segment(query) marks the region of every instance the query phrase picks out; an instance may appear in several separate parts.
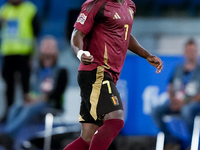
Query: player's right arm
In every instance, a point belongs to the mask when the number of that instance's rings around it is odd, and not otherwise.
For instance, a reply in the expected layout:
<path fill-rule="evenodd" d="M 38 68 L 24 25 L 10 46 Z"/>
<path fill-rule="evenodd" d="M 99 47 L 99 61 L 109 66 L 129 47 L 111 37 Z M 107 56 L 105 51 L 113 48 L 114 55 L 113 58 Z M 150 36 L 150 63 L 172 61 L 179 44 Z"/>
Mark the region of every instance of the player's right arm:
<path fill-rule="evenodd" d="M 86 34 L 76 28 L 75 27 L 72 33 L 71 40 L 71 46 L 73 50 L 76 55 L 84 65 L 87 65 L 92 63 L 93 59 L 94 59 L 92 55 L 90 55 L 88 51 L 83 51 L 83 39 L 85 38 Z"/>
<path fill-rule="evenodd" d="M 105 0 L 104 1 L 92 0 L 94 1 L 87 0 L 82 6 L 81 12 L 80 13 L 75 23 L 73 32 L 71 38 L 71 46 L 76 55 L 83 64 L 86 65 L 91 64 L 93 60 L 93 56 L 90 55 L 89 51 L 84 50 L 83 47 L 84 43 L 83 41 L 85 37 L 92 29 L 94 24 L 94 20 L 97 13 L 100 8 Z"/>

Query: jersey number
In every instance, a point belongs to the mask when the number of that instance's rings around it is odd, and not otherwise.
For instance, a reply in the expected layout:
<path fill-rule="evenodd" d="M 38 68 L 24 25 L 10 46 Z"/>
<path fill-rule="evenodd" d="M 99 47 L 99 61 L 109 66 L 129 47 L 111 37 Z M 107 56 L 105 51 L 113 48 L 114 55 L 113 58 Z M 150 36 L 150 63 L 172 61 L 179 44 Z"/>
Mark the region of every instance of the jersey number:
<path fill-rule="evenodd" d="M 110 84 L 111 83 L 107 80 L 103 82 L 103 86 L 105 84 L 107 84 L 109 94 L 113 93 L 112 92 Z"/>
<path fill-rule="evenodd" d="M 126 24 L 124 26 L 126 29 L 125 36 L 125 40 L 127 40 L 127 38 L 129 26 L 130 25 Z"/>

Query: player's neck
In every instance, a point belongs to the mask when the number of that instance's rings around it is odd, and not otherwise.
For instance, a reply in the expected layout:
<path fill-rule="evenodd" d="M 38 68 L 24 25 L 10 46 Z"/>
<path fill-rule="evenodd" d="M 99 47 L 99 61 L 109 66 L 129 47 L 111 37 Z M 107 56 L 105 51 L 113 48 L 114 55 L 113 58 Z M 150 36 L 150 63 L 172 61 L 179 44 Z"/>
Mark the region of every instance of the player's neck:
<path fill-rule="evenodd" d="M 123 4 L 124 2 L 124 0 L 114 0 L 118 3 Z"/>

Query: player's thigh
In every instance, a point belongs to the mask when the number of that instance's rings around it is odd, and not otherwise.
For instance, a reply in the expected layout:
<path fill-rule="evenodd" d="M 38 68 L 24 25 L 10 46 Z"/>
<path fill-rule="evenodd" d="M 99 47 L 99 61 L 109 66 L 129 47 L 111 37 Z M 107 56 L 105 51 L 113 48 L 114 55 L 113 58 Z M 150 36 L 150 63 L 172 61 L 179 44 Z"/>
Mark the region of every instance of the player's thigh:
<path fill-rule="evenodd" d="M 99 116 L 105 119 L 103 120 L 112 119 L 122 119 L 123 121 L 124 115 L 123 107 L 120 95 L 116 87 L 114 82 L 112 81 L 108 75 L 106 75 L 106 77 L 103 82 L 102 84 L 101 91 L 97 108 L 98 116 Z"/>
<path fill-rule="evenodd" d="M 124 111 L 122 110 L 115 110 L 117 111 L 113 111 L 105 115 L 103 119 L 105 122 L 105 120 L 114 119 L 119 119 L 124 120 Z"/>
<path fill-rule="evenodd" d="M 100 126 L 90 123 L 81 123 L 82 127 L 81 135 L 82 139 L 89 143 L 90 143 L 91 140 L 94 134 L 99 127 Z"/>

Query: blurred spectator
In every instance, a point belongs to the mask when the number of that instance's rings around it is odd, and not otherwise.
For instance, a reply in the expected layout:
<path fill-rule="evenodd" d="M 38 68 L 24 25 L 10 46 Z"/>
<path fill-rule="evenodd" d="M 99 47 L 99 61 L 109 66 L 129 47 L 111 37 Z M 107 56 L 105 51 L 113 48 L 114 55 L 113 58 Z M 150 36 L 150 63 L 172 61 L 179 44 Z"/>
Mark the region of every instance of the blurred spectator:
<path fill-rule="evenodd" d="M 63 95 L 67 85 L 68 81 L 68 74 L 66 69 L 61 67 L 57 65 L 58 55 L 57 42 L 52 36 L 46 36 L 42 41 L 40 47 L 39 65 L 33 71 L 31 75 L 31 91 L 29 95 L 29 100 L 25 101 L 23 106 L 19 106 L 15 104 L 11 107 L 9 112 L 8 119 L 5 129 L 5 133 L 0 136 L 0 144 L 9 150 L 12 150 L 12 144 L 14 140 L 17 136 L 17 133 L 36 116 L 44 112 L 48 114 L 48 110 L 52 108 L 62 110 L 62 105 Z"/>
<path fill-rule="evenodd" d="M 21 78 L 21 82 L 23 93 L 24 100 L 26 100 L 27 95 L 29 91 L 30 67 L 30 55 L 32 54 L 34 47 L 34 38 L 38 36 L 39 30 L 39 24 L 37 18 L 36 19 L 37 10 L 36 6 L 30 2 L 23 2 L 23 0 L 8 0 L 8 2 L 3 5 L 0 9 L 0 18 L 1 40 L 2 38 L 1 47 L 1 53 L 3 56 L 2 76 L 5 82 L 6 86 L 6 90 L 5 94 L 7 103 L 7 107 L 5 117 L 6 117 L 9 107 L 13 104 L 14 100 L 15 85 L 16 77 L 16 73 Z"/>
<path fill-rule="evenodd" d="M 153 108 L 152 116 L 155 122 L 158 126 L 164 133 L 166 137 L 166 141 L 165 149 L 172 150 L 173 148 L 178 149 L 180 149 L 180 139 L 179 139 L 171 134 L 163 120 L 163 116 L 170 114 L 179 114 L 180 116 L 185 122 L 191 135 L 192 135 L 193 125 L 194 120 L 195 116 L 199 114 L 200 112 L 200 67 L 198 64 L 198 52 L 196 43 L 192 40 L 190 40 L 186 43 L 184 53 L 185 61 L 184 63 L 177 66 L 173 74 L 169 83 L 169 88 L 168 90 L 170 98 L 167 102 L 162 105 L 155 108 Z"/>

